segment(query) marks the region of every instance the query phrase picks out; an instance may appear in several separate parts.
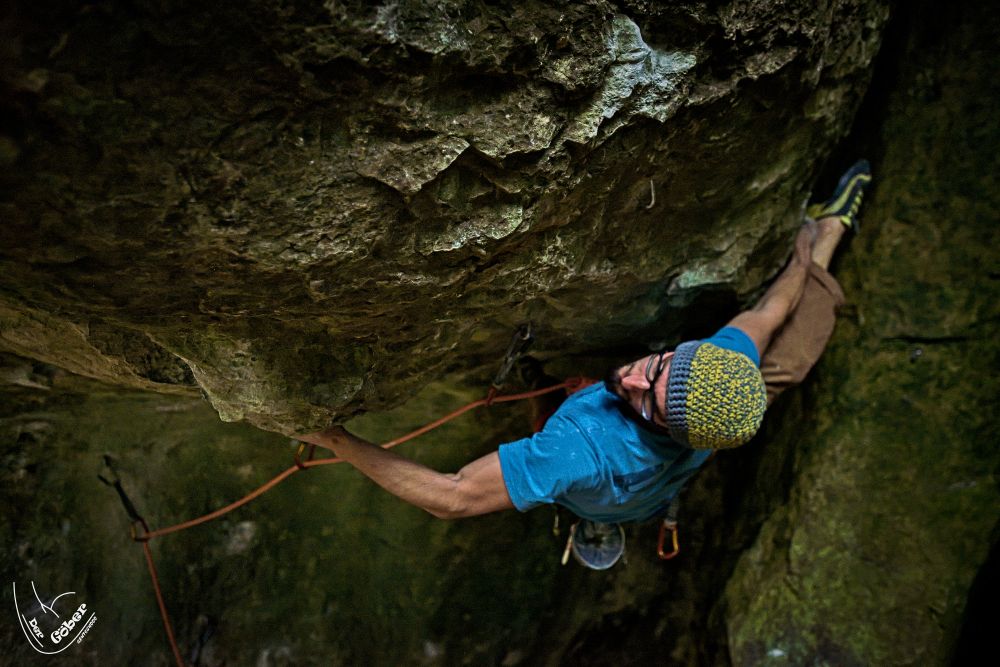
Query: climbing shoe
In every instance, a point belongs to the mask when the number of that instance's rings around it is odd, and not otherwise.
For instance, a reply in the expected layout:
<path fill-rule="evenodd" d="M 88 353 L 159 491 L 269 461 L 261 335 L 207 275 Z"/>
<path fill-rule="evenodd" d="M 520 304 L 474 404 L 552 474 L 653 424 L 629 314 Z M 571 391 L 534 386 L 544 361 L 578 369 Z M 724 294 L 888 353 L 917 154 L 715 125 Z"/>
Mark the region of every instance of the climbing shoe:
<path fill-rule="evenodd" d="M 810 205 L 806 211 L 807 215 L 815 221 L 827 217 L 836 217 L 849 229 L 856 232 L 858 227 L 857 215 L 860 208 L 864 192 L 871 180 L 870 166 L 867 160 L 861 159 L 843 174 L 831 198 L 824 202 Z"/>

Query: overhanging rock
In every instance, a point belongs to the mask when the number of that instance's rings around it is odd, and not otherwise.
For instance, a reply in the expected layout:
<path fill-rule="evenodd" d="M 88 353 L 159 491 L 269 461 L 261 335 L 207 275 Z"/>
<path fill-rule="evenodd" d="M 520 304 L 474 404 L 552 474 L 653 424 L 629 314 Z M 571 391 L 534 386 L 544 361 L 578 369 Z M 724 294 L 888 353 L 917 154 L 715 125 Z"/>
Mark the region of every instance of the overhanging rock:
<path fill-rule="evenodd" d="M 0 302 L 4 313 L 41 313 L 51 324 L 52 336 L 25 336 L 23 318 L 3 316 L 0 346 L 103 379 L 157 390 L 204 391 L 224 419 L 246 419 L 263 428 L 290 433 L 394 403 L 448 367 L 492 365 L 516 323 L 533 319 L 542 333 L 539 354 L 578 353 L 634 340 L 637 331 L 654 331 L 676 314 L 662 298 L 707 286 L 745 297 L 778 268 L 820 160 L 846 130 L 863 93 L 888 9 L 882 2 L 731 4 L 711 10 L 702 3 L 594 2 L 571 3 L 283 3 L 247 2 L 231 8 L 167 2 L 48 10 L 22 1 L 4 27 L 3 112 L 13 122 L 0 137 L 3 180 Z M 129 349 L 97 344 L 94 331 L 113 332 Z"/>

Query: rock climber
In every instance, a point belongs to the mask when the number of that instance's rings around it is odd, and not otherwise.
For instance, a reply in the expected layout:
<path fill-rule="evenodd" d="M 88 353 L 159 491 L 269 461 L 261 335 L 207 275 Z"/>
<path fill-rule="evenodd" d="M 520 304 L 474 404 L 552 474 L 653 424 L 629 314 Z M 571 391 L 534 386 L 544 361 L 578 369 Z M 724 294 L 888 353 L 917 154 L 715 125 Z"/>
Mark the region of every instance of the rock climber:
<path fill-rule="evenodd" d="M 604 523 L 642 521 L 662 515 L 676 494 L 715 449 L 744 445 L 757 432 L 767 405 L 784 390 L 802 381 L 820 356 L 833 331 L 836 310 L 845 300 L 839 284 L 826 269 L 845 231 L 857 232 L 860 202 L 871 177 L 868 162 L 861 159 L 842 176 L 830 200 L 808 207 L 806 221 L 797 235 L 791 260 L 753 308 L 738 314 L 711 338 L 684 342 L 673 351 L 650 354 L 612 370 L 606 379 L 568 397 L 537 434 L 503 445 L 452 474 L 441 473 L 364 440 L 336 425 L 298 439 L 330 449 L 392 494 L 441 518 L 467 517 L 512 508 L 523 512 L 543 504 L 558 503 L 583 518 Z"/>

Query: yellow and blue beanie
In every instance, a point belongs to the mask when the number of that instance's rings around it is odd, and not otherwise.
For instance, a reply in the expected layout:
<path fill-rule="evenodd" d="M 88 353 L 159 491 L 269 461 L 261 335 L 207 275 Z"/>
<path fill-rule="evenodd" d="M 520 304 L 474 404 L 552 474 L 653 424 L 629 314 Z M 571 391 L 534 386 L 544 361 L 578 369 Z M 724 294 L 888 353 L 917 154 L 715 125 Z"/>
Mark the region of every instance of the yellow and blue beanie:
<path fill-rule="evenodd" d="M 761 373 L 752 360 L 744 354 L 701 341 L 689 341 L 678 346 L 671 360 L 667 386 L 665 412 L 669 431 L 672 438 L 682 444 L 694 448 L 729 448 L 744 444 L 752 438 L 761 424 L 766 407 L 766 391 Z"/>

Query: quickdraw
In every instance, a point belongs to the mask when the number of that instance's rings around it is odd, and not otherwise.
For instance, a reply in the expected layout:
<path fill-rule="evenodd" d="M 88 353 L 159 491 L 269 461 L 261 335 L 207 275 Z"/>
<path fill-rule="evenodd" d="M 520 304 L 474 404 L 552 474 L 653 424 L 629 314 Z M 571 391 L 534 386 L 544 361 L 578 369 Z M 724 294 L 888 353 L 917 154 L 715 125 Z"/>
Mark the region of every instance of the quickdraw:
<path fill-rule="evenodd" d="M 509 344 L 500 366 L 491 384 L 493 390 L 498 391 L 501 389 L 514 365 L 521 356 L 527 351 L 534 339 L 530 322 L 519 326 L 515 332 Z"/>
<path fill-rule="evenodd" d="M 166 634 L 177 666 L 184 666 L 164 601 L 150 547 L 151 540 L 214 520 L 246 504 L 263 494 L 295 473 L 314 467 L 340 463 L 342 459 L 336 458 L 313 459 L 314 447 L 303 444 L 294 456 L 294 464 L 242 498 L 203 516 L 168 527 L 151 530 L 124 490 L 110 457 L 105 456 L 105 463 L 111 473 L 111 479 L 97 475 L 103 483 L 115 489 L 128 516 L 130 538 L 142 546 Z M 572 378 L 561 383 L 541 389 L 517 394 L 497 395 L 491 388 L 491 396 L 471 402 L 440 418 L 381 446 L 387 449 L 402 444 L 444 424 L 475 408 L 534 398 L 551 392 L 576 389 L 588 380 L 582 378 Z M 304 461 L 302 456 L 307 446 L 309 450 Z"/>

